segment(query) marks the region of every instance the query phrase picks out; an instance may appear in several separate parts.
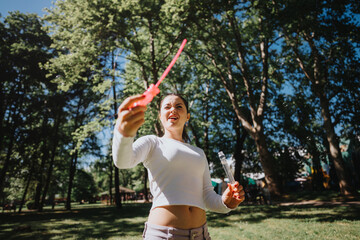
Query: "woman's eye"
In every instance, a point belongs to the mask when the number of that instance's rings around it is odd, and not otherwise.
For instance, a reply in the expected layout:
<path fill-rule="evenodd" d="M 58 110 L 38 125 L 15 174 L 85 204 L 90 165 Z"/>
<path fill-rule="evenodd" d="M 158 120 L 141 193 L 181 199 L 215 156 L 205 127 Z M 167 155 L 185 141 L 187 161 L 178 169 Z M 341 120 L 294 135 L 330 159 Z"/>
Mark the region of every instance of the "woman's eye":
<path fill-rule="evenodd" d="M 177 108 L 182 108 L 182 106 L 177 106 Z"/>

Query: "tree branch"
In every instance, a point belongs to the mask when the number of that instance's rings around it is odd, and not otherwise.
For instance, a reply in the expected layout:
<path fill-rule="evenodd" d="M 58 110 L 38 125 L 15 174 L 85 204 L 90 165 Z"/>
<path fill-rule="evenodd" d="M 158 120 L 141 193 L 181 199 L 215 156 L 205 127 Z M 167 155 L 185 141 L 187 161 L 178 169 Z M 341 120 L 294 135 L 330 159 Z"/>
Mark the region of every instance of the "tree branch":
<path fill-rule="evenodd" d="M 257 111 L 257 118 L 258 116 L 261 123 L 264 116 L 264 111 L 266 106 L 267 92 L 268 83 L 267 82 L 269 77 L 268 68 L 268 43 L 266 37 L 261 41 L 260 46 L 262 65 L 262 82 L 261 91 L 258 108 Z"/>
<path fill-rule="evenodd" d="M 231 17 L 227 12 L 226 14 L 228 19 L 234 35 L 236 40 L 237 52 L 238 57 L 240 61 L 240 68 L 242 73 L 242 77 L 247 93 L 249 99 L 249 103 L 251 114 L 254 123 L 255 121 L 256 123 L 256 117 L 257 113 L 255 109 L 256 109 L 255 105 L 256 106 L 252 88 L 251 87 L 249 80 L 247 67 L 245 57 L 245 52 L 242 46 L 242 41 L 235 23 L 233 14 Z"/>

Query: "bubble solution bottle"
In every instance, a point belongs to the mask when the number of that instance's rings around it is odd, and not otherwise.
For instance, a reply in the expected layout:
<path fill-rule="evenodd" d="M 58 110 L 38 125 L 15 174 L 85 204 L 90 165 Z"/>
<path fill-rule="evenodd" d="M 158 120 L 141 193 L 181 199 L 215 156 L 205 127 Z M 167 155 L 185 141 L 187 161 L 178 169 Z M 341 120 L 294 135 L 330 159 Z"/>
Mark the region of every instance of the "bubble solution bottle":
<path fill-rule="evenodd" d="M 226 174 L 228 179 L 231 184 L 235 183 L 235 181 L 232 173 L 231 172 L 230 168 L 228 164 L 225 156 L 223 152 L 221 151 L 219 152 L 218 153 L 219 157 Z"/>

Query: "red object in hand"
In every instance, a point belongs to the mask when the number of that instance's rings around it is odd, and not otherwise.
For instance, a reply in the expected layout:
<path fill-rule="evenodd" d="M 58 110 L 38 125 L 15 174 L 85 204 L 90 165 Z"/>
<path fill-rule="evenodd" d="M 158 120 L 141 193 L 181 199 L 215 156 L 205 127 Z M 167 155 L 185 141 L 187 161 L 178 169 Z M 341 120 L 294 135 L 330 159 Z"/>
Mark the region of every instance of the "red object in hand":
<path fill-rule="evenodd" d="M 140 106 L 144 106 L 151 102 L 154 97 L 155 96 L 160 92 L 159 88 L 153 84 L 151 84 L 149 88 L 144 92 L 145 98 L 141 100 L 134 103 L 131 107 L 131 108 L 133 107 Z"/>
<path fill-rule="evenodd" d="M 132 108 L 138 106 L 144 106 L 151 102 L 152 100 L 160 91 L 158 87 L 162 81 L 166 76 L 172 67 L 175 63 L 182 51 L 187 41 L 187 39 L 184 39 L 177 53 L 174 57 L 171 62 L 162 75 L 156 84 L 157 85 L 151 84 L 149 87 L 144 93 L 143 95 L 145 95 L 145 99 L 143 99 L 134 103 L 130 108 Z"/>

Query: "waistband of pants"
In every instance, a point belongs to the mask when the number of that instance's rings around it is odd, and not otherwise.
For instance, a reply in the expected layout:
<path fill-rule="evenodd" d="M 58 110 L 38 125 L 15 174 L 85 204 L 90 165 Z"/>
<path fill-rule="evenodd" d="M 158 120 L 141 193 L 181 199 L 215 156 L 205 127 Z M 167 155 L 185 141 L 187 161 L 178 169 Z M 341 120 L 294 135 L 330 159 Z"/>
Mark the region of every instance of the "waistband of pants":
<path fill-rule="evenodd" d="M 146 222 L 145 225 L 145 229 L 148 229 L 157 230 L 167 234 L 172 235 L 188 237 L 192 239 L 193 239 L 199 236 L 204 236 L 208 235 L 208 232 L 207 223 L 200 227 L 191 229 L 181 229 L 172 227 L 164 226 L 157 225 Z"/>

